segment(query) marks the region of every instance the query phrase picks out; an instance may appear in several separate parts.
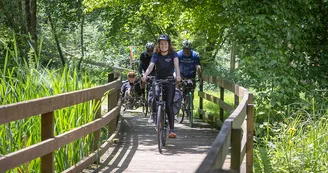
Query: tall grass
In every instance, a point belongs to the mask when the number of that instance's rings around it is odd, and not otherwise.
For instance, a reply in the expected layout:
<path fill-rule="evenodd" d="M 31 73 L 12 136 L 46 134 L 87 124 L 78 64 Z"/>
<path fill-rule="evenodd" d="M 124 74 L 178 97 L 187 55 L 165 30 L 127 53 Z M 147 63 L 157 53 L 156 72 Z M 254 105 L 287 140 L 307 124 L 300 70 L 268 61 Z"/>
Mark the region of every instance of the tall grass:
<path fill-rule="evenodd" d="M 328 124 L 328 116 L 327 112 L 317 119 L 316 109 L 317 105 L 314 101 L 310 107 L 306 107 L 291 111 L 285 111 L 292 114 L 287 115 L 282 115 L 284 121 L 266 122 L 262 124 L 257 124 L 256 133 L 256 137 L 254 161 L 254 168 L 255 172 L 328 172 L 328 130 L 327 132 Z"/>
<path fill-rule="evenodd" d="M 92 87 L 93 85 L 92 79 L 86 74 L 79 74 L 76 69 L 70 69 L 66 67 L 62 69 L 48 69 L 41 66 L 38 61 L 38 57 L 31 51 L 28 62 L 19 59 L 16 46 L 13 50 L 7 50 L 4 67 L 0 71 L 0 104 L 3 105 L 15 103 L 32 99 L 54 95 L 58 94 Z M 5 124 L 0 126 L 0 155 L 5 155 L 37 143 L 41 141 L 41 124 L 40 116 L 34 116 L 32 117 Z M 55 111 L 55 135 L 58 135 L 80 126 L 93 120 L 96 112 L 99 107 L 99 103 L 96 107 L 94 102 L 86 102 L 76 105 Z M 88 155 L 92 151 L 93 137 L 89 135 L 55 151 L 55 166 L 56 172 L 60 172 L 75 164 L 84 156 Z M 23 165 L 8 172 L 40 172 L 40 160 L 36 159 L 28 163 L 28 171 Z"/>
<path fill-rule="evenodd" d="M 207 100 L 203 99 L 203 109 L 205 110 L 211 115 L 218 117 L 220 117 L 220 106 Z M 199 115 L 198 110 L 199 106 L 199 102 L 198 89 L 196 89 L 194 93 L 194 110 L 193 115 L 196 117 L 200 116 Z M 233 106 L 234 102 L 234 95 L 232 92 L 226 91 L 224 97 L 224 101 L 228 104 L 232 106 Z M 211 88 L 213 89 L 204 90 L 206 93 L 217 97 L 220 98 L 220 91 L 219 89 Z M 224 111 L 224 119 L 228 117 L 230 115 L 228 112 Z"/>

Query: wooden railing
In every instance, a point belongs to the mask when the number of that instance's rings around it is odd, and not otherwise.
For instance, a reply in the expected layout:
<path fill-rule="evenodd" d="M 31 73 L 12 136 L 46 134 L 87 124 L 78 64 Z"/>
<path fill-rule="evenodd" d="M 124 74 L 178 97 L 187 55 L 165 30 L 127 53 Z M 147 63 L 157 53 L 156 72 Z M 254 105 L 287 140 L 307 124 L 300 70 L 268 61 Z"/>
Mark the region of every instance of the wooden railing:
<path fill-rule="evenodd" d="M 26 101 L 8 105 L 0 106 L 0 125 L 22 119 L 28 118 L 32 116 L 37 116 L 41 114 L 41 142 L 35 144 L 25 148 L 0 157 L 0 172 L 4 172 L 19 166 L 25 163 L 38 158 L 41 157 L 41 172 L 54 172 L 54 151 L 68 144 L 89 134 L 93 134 L 95 139 L 94 150 L 92 153 L 73 166 L 63 172 L 80 172 L 96 161 L 111 145 L 118 134 L 119 126 L 119 120 L 120 104 L 119 95 L 121 83 L 121 77 L 114 77 L 114 73 L 108 75 L 109 83 L 101 86 L 96 87 L 43 98 Z M 106 92 L 108 92 L 108 112 L 101 116 L 101 108 L 98 109 L 95 120 L 72 130 L 66 132 L 57 136 L 54 136 L 54 111 L 70 106 L 89 101 L 94 101 L 99 102 Z M 98 142 L 100 138 L 100 129 L 106 126 L 108 126 L 109 139 L 100 146 L 99 146 Z"/>
<path fill-rule="evenodd" d="M 253 153 L 253 141 L 254 119 L 254 114 L 253 95 L 246 89 L 233 83 L 215 76 L 206 76 L 204 75 L 201 81 L 199 94 L 200 98 L 200 110 L 199 108 L 200 117 L 209 116 L 207 112 L 203 110 L 203 98 L 219 105 L 220 107 L 220 119 L 213 117 L 209 117 L 220 124 L 221 129 L 206 157 L 197 170 L 197 173 L 210 172 L 224 172 L 222 168 L 230 147 L 231 154 L 230 169 L 231 172 L 240 172 L 244 157 L 246 153 L 246 172 L 251 173 L 252 171 L 253 159 L 252 161 Z M 203 92 L 203 81 L 218 85 L 220 88 L 220 98 L 211 95 Z M 234 107 L 224 102 L 224 97 L 225 89 L 226 89 L 234 93 Z M 231 115 L 223 122 L 223 116 L 225 110 Z"/>

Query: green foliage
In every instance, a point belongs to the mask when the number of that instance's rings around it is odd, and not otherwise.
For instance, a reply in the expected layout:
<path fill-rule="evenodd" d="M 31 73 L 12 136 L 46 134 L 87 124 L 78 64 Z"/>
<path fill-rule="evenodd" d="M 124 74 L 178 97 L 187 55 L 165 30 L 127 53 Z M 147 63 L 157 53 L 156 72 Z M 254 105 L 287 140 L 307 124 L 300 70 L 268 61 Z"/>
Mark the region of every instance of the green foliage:
<path fill-rule="evenodd" d="M 94 84 L 88 72 L 79 74 L 77 70 L 68 68 L 53 70 L 43 68 L 34 53 L 29 55 L 29 63 L 18 61 L 17 50 L 14 51 L 7 49 L 4 66 L 0 71 L 0 104 L 3 105 L 15 103 L 37 98 L 55 95 L 63 93 L 92 87 Z M 34 144 L 38 143 L 41 139 L 41 128 L 39 115 L 33 117 L 8 123 L 0 126 L 0 155 L 5 155 Z M 90 102 L 86 102 L 67 108 L 61 109 L 55 112 L 55 136 L 92 121 L 99 107 L 99 103 Z M 62 148 L 55 152 L 55 159 L 56 171 L 60 172 L 77 163 L 82 158 L 88 155 L 93 150 L 92 146 L 86 147 L 87 143 L 89 145 L 93 144 L 94 140 L 91 136 L 87 136 L 78 140 Z M 29 173 L 40 169 L 40 160 L 39 159 L 29 162 L 28 167 Z M 24 170 L 23 166 L 17 168 L 18 172 Z M 7 65 L 11 62 L 11 66 Z"/>

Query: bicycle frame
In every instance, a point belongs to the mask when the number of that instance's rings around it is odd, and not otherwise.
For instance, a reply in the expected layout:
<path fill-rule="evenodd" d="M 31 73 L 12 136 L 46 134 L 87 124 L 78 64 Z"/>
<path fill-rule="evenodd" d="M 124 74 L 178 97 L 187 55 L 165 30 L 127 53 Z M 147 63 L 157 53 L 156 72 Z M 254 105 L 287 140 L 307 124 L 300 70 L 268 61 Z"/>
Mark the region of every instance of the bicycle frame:
<path fill-rule="evenodd" d="M 185 79 L 183 80 L 182 81 L 182 91 L 184 104 L 186 113 L 187 113 L 187 117 L 189 118 L 189 123 L 191 128 L 193 125 L 193 90 L 192 92 L 193 88 L 191 87 L 187 87 L 187 84 L 185 83 L 190 83 L 189 79 Z M 184 114 L 183 113 L 180 123 L 182 123 L 184 116 Z M 194 85 L 194 82 L 193 83 Z"/>
<path fill-rule="evenodd" d="M 170 80 L 169 78 L 167 79 L 157 79 L 153 77 L 149 77 L 150 81 L 152 82 L 152 86 L 153 92 L 155 96 L 156 110 L 157 113 L 155 117 L 153 117 L 156 123 L 157 131 L 158 148 L 160 153 L 162 153 L 162 149 L 164 145 L 165 147 L 167 135 L 167 129 L 165 124 L 166 120 L 166 104 L 164 100 L 164 90 L 163 83 L 168 83 L 172 80 L 174 80 L 174 78 Z M 153 109 L 151 115 L 153 115 L 154 110 Z"/>

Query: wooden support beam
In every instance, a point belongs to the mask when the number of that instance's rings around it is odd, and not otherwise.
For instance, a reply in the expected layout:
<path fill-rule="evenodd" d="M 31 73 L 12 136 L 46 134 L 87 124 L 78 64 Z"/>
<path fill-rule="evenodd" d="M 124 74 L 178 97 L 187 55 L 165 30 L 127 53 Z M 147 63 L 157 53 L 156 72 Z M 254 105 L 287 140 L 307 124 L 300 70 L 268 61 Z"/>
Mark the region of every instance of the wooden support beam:
<path fill-rule="evenodd" d="M 41 115 L 41 140 L 44 141 L 46 140 L 54 137 L 54 112 L 50 112 Z M 41 172 L 44 173 L 53 173 L 55 169 L 54 168 L 54 152 L 51 152 L 41 157 Z"/>

